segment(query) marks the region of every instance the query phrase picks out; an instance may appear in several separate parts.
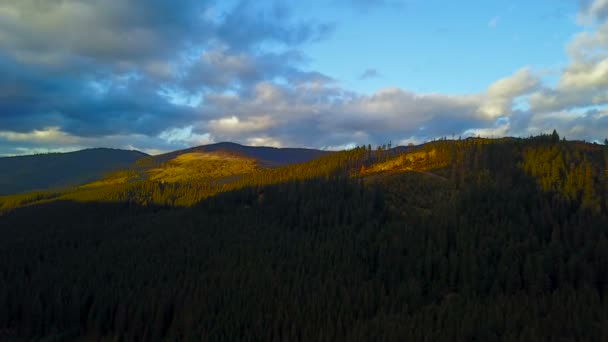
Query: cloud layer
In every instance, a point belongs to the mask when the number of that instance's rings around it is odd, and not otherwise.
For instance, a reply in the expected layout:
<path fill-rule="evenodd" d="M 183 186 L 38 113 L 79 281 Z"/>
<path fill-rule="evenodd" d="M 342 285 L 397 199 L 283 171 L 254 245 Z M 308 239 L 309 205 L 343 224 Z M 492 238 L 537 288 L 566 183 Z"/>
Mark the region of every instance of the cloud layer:
<path fill-rule="evenodd" d="M 608 135 L 608 74 L 608 0 L 585 1 L 578 16 L 583 32 L 573 37 L 565 49 L 571 61 L 561 70 L 554 70 L 559 79 L 554 85 L 544 80 L 544 72 L 525 67 L 489 85 L 485 91 L 469 95 L 423 94 L 397 88 L 384 88 L 372 94 L 353 93 L 324 72 L 309 69 L 303 47 L 332 35 L 333 24 L 295 17 L 285 2 L 265 2 L 262 6 L 255 2 L 241 1 L 227 7 L 224 2 L 192 0 L 169 2 L 162 0 L 129 1 L 115 0 L 20 0 L 0 3 L 0 155 L 7 155 L 102 146 L 140 149 L 152 153 L 226 140 L 255 145 L 290 146 L 333 148 L 356 144 L 421 141 L 443 136 L 482 135 L 493 136 L 534 134 L 556 128 L 570 138 L 601 140 Z M 339 1 L 356 8 L 387 5 L 386 1 Z M 368 79 L 380 76 L 376 69 L 370 68 L 357 77 Z"/>

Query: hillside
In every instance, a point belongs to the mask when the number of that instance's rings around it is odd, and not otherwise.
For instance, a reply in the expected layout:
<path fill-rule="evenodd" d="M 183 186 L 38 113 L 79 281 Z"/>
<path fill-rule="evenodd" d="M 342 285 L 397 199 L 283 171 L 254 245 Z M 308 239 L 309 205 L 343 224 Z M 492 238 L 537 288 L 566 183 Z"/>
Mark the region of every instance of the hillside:
<path fill-rule="evenodd" d="M 42 189 L 59 188 L 83 184 L 100 178 L 107 173 L 128 167 L 139 159 L 148 155 L 138 151 L 131 151 L 99 148 L 67 153 L 56 153 L 0 158 L 0 195 L 4 195 Z"/>
<path fill-rule="evenodd" d="M 602 341 L 608 339 L 608 147 L 541 136 L 529 139 L 437 141 L 404 152 L 358 149 L 330 154 L 308 162 L 257 171 L 216 187 L 203 188 L 210 183 L 139 181 L 129 186 L 103 187 L 33 202 L 0 215 L 0 263 L 5 266 L 0 278 L 0 339 L 101 340 L 211 340 L 368 341 Z"/>

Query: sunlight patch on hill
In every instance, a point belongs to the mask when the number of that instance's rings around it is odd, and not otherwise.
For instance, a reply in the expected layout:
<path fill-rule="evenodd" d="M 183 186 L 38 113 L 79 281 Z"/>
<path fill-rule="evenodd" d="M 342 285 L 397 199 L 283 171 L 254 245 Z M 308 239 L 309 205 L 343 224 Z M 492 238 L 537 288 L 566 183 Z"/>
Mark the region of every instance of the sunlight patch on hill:
<path fill-rule="evenodd" d="M 255 159 L 224 152 L 211 152 L 207 153 L 199 152 L 183 154 L 163 164 L 159 167 L 148 170 L 147 175 L 150 180 L 162 181 L 171 183 L 196 178 L 218 178 L 227 177 L 244 174 L 252 172 L 258 168 L 257 163 Z"/>
<path fill-rule="evenodd" d="M 383 161 L 378 162 L 362 170 L 361 174 L 365 176 L 366 175 L 391 171 L 421 171 L 434 169 L 448 166 L 447 162 L 439 158 L 437 151 L 434 149 L 429 150 L 412 152 L 402 154 Z"/>

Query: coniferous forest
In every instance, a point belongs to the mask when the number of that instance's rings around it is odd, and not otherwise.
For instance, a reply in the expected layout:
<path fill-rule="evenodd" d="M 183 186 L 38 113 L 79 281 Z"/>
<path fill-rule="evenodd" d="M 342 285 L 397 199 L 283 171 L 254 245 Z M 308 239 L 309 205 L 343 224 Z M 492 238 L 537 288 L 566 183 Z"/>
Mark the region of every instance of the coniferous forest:
<path fill-rule="evenodd" d="M 440 140 L 412 148 L 366 147 L 329 154 L 309 162 L 259 170 L 229 180 L 204 178 L 170 183 L 144 179 L 96 188 L 85 187 L 0 197 L 0 340 L 15 341 L 411 341 L 608 341 L 608 146 L 563 140 L 556 134 L 527 138 Z"/>

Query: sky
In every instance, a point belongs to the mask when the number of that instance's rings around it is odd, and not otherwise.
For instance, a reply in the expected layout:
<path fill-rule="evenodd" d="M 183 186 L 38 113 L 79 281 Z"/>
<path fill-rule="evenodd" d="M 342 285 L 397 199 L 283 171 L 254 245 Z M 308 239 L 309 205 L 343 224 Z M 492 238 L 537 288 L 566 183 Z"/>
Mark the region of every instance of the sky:
<path fill-rule="evenodd" d="M 307 1 L 183 0 L 0 0 L 0 156 L 69 151 L 93 147 L 135 149 L 154 154 L 223 141 L 259 146 L 304 147 L 334 150 L 363 145 L 422 143 L 436 138 L 526 136 L 557 131 L 568 139 L 603 142 L 608 136 L 608 0 L 460 0 L 311 0 Z"/>

